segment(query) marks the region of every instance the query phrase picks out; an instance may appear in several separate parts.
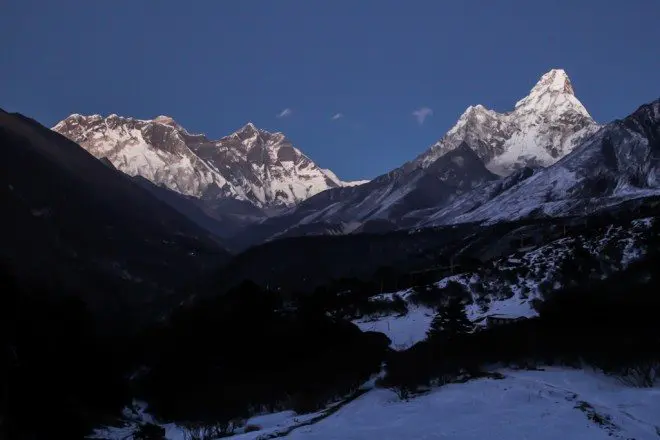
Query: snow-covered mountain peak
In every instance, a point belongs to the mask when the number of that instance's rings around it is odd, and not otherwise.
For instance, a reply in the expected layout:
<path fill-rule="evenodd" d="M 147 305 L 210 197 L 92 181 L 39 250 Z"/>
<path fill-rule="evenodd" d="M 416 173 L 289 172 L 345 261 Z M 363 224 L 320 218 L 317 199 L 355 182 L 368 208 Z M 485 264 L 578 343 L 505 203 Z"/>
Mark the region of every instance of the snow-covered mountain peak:
<path fill-rule="evenodd" d="M 560 69 L 553 69 L 542 76 L 541 78 L 526 97 L 518 101 L 515 106 L 514 115 L 519 116 L 530 113 L 541 114 L 560 115 L 567 112 L 574 112 L 590 119 L 592 118 L 581 102 L 576 98 L 572 84 L 568 76 L 564 70 Z"/>
<path fill-rule="evenodd" d="M 485 107 L 479 104 L 480 105 L 470 105 L 463 113 L 459 118 L 459 122 L 468 120 L 468 119 L 476 117 L 477 115 L 488 111 Z"/>
<path fill-rule="evenodd" d="M 257 139 L 258 135 L 265 142 L 274 142 L 286 140 L 286 136 L 281 132 L 273 132 L 257 127 L 253 122 L 249 122 L 230 135 L 222 139 L 235 138 L 242 140 L 240 141 L 252 140 L 252 142 Z"/>
<path fill-rule="evenodd" d="M 569 93 L 567 94 L 575 95 L 571 82 L 565 70 L 561 69 L 553 69 L 542 75 L 542 76 L 530 92 L 530 94 L 542 94 L 548 92 Z"/>
<path fill-rule="evenodd" d="M 177 128 L 181 127 L 180 126 L 172 117 L 164 115 L 160 115 L 155 118 L 154 118 L 153 122 L 171 126 Z"/>
<path fill-rule="evenodd" d="M 236 135 L 240 137 L 245 137 L 245 136 L 249 137 L 255 134 L 258 134 L 261 130 L 256 127 L 252 122 L 248 122 L 243 126 L 232 134 L 232 135 Z"/>
<path fill-rule="evenodd" d="M 273 133 L 257 127 L 250 122 L 230 135 L 219 140 L 218 143 L 221 147 L 235 150 L 236 154 L 251 155 L 261 154 L 263 158 L 270 157 L 272 162 L 276 162 L 279 156 L 278 151 L 283 148 L 290 150 L 293 154 L 284 155 L 293 161 L 293 157 L 306 157 L 301 151 L 294 147 L 291 142 L 283 133 L 279 132 Z M 278 159 L 283 161 L 283 158 Z"/>
<path fill-rule="evenodd" d="M 53 127 L 53 130 L 58 131 L 58 128 L 64 127 L 68 124 L 71 125 L 81 124 L 86 124 L 92 122 L 96 122 L 104 119 L 101 115 L 97 114 L 89 115 L 84 115 L 76 113 L 73 113 L 61 121 Z"/>
<path fill-rule="evenodd" d="M 121 117 L 115 114 L 105 117 L 99 115 L 87 116 L 73 114 L 57 124 L 53 129 L 76 142 L 95 156 L 109 160 L 114 167 L 132 176 L 141 176 L 155 183 L 186 195 L 202 198 L 228 197 L 250 202 L 259 207 L 290 206 L 329 188 L 354 185 L 354 182 L 343 182 L 332 173 L 320 168 L 307 156 L 297 149 L 283 133 L 273 133 L 257 128 L 251 121 L 234 133 L 219 140 L 209 140 L 206 136 L 190 134 L 171 117 L 162 115 L 150 120 Z"/>
<path fill-rule="evenodd" d="M 114 113 L 104 117 L 100 114 L 84 115 L 75 113 L 70 115 L 52 128 L 55 131 L 65 130 L 64 126 L 69 126 L 78 124 L 90 129 L 101 122 L 111 128 L 121 125 L 143 126 L 147 124 L 151 124 L 155 123 L 169 126 L 180 131 L 185 131 L 182 126 L 177 123 L 172 117 L 164 115 L 160 115 L 151 120 L 149 119 L 141 119 L 121 116 Z"/>
<path fill-rule="evenodd" d="M 573 87 L 565 71 L 561 69 L 553 69 L 543 75 L 526 97 L 518 101 L 513 111 L 501 113 L 488 109 L 481 105 L 469 106 L 443 138 L 416 159 L 413 164 L 418 166 L 427 167 L 447 152 L 457 148 L 464 142 L 474 150 L 490 171 L 503 176 L 509 175 L 518 169 L 528 166 L 549 166 L 570 152 L 582 140 L 597 130 L 598 126 L 585 108 L 575 96 Z"/>
<path fill-rule="evenodd" d="M 498 114 L 497 113 L 484 107 L 483 105 L 477 105 L 475 106 L 469 106 L 460 117 L 455 125 L 449 130 L 445 136 L 447 136 L 458 133 L 465 129 L 468 125 L 482 124 L 486 123 L 488 119 Z"/>
<path fill-rule="evenodd" d="M 524 217 L 584 215 L 630 199 L 660 194 L 660 99 L 640 107 L 629 116 L 606 125 L 583 142 L 579 147 L 550 167 L 520 176 L 516 173 L 487 187 L 483 187 L 450 205 L 441 208 L 423 222 L 424 226 L 454 223 L 485 221 L 491 222 L 516 220 Z"/>
<path fill-rule="evenodd" d="M 225 143 L 230 146 L 238 147 L 239 150 L 247 151 L 258 139 L 261 133 L 261 131 L 252 123 L 250 122 L 228 136 L 224 137 L 217 142 L 221 143 Z M 236 145 L 235 141 L 240 143 Z"/>

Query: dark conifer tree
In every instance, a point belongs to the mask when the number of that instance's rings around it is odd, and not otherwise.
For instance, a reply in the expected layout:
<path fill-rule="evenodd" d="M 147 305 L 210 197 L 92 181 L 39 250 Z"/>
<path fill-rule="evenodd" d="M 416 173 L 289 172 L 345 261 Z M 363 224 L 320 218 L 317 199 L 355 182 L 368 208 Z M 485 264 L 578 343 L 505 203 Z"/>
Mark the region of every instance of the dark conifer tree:
<path fill-rule="evenodd" d="M 445 306 L 440 308 L 433 320 L 427 333 L 428 340 L 449 340 L 454 339 L 458 336 L 466 334 L 471 332 L 473 328 L 473 324 L 469 320 L 465 311 L 464 306 L 459 298 L 452 298 Z"/>

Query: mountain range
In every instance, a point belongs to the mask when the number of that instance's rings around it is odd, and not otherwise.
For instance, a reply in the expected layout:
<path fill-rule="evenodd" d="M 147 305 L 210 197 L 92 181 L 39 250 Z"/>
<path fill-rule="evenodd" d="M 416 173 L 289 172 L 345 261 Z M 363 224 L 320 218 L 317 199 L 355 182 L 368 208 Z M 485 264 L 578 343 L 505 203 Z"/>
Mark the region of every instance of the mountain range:
<path fill-rule="evenodd" d="M 269 240 L 290 236 L 378 232 L 464 222 L 509 220 L 536 215 L 565 215 L 597 209 L 600 204 L 610 204 L 657 190 L 657 102 L 644 106 L 627 119 L 602 126 L 595 122 L 575 94 L 574 88 L 565 70 L 552 69 L 541 77 L 528 95 L 518 101 L 512 111 L 500 113 L 480 105 L 468 106 L 453 127 L 437 142 L 416 158 L 370 181 L 343 182 L 330 170 L 321 168 L 292 144 L 284 134 L 267 132 L 249 123 L 234 133 L 215 141 L 199 134 L 191 134 L 171 118 L 162 115 L 150 121 L 111 115 L 107 117 L 71 115 L 52 129 L 74 141 L 98 158 L 104 158 L 120 171 L 155 184 L 148 189 L 184 214 L 195 211 L 194 221 L 225 240 L 228 247 L 239 250 Z"/>
<path fill-rule="evenodd" d="M 299 150 L 281 133 L 270 133 L 249 123 L 236 132 L 215 142 L 200 134 L 191 134 L 170 117 L 161 116 L 148 121 L 111 115 L 107 117 L 72 115 L 55 125 L 54 130 L 79 144 L 97 158 L 104 158 L 116 168 L 131 176 L 141 177 L 182 197 L 160 191 L 160 196 L 180 211 L 183 198 L 220 224 L 211 231 L 224 238 L 232 240 L 238 249 L 274 238 L 293 235 L 332 234 L 391 230 L 423 223 L 430 209 L 434 218 L 443 217 L 438 211 L 486 184 L 492 193 L 534 173 L 536 169 L 554 164 L 600 128 L 574 94 L 574 89 L 565 71 L 555 68 L 542 76 L 527 96 L 517 102 L 512 112 L 499 113 L 479 105 L 469 107 L 445 136 L 417 158 L 371 181 L 343 182 L 332 171 L 321 168 Z"/>
<path fill-rule="evenodd" d="M 573 88 L 564 71 L 554 69 L 541 78 L 528 97 L 520 100 L 512 112 L 499 114 L 479 106 L 469 108 L 454 127 L 437 143 L 416 159 L 361 186 L 328 190 L 302 202 L 293 209 L 277 217 L 265 219 L 247 228 L 239 236 L 239 241 L 254 244 L 262 241 L 286 236 L 359 232 L 377 232 L 465 222 L 502 221 L 537 216 L 581 215 L 618 202 L 658 191 L 657 175 L 657 101 L 644 106 L 627 118 L 602 126 L 593 121 L 573 93 Z"/>
<path fill-rule="evenodd" d="M 230 198 L 249 202 L 259 208 L 273 208 L 291 206 L 326 189 L 355 185 L 361 182 L 343 182 L 331 171 L 319 167 L 299 150 L 281 133 L 272 133 L 259 129 L 253 123 L 248 123 L 236 132 L 219 140 L 214 141 L 201 134 L 191 134 L 170 117 L 160 116 L 150 120 L 120 117 L 114 114 L 104 118 L 99 115 L 84 116 L 75 113 L 58 124 L 52 129 L 78 143 L 97 158 L 106 158 L 118 169 L 131 176 L 141 176 L 158 185 L 165 187 L 181 194 L 207 200 Z"/>

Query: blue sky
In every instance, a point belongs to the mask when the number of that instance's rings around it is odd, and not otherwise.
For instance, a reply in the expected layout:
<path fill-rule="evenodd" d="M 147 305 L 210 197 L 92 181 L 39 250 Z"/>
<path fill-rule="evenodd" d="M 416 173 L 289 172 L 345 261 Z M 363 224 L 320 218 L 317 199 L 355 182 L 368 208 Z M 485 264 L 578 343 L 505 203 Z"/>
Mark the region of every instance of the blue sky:
<path fill-rule="evenodd" d="M 524 96 L 544 72 L 557 66 L 568 71 L 579 98 L 598 121 L 605 122 L 623 116 L 660 95 L 660 45 L 657 32 L 660 15 L 659 0 L 504 1 L 376 0 L 117 0 L 109 1 L 69 0 L 5 0 L 0 5 L 0 108 L 23 113 L 51 126 L 71 113 L 135 116 L 142 119 L 168 114 L 189 130 L 217 138 L 230 133 L 250 121 L 265 129 L 281 131 L 322 167 L 332 168 L 343 179 L 371 178 L 415 157 L 443 135 L 468 105 L 479 103 L 503 112 Z M 428 109 L 423 125 L 412 112 Z"/>

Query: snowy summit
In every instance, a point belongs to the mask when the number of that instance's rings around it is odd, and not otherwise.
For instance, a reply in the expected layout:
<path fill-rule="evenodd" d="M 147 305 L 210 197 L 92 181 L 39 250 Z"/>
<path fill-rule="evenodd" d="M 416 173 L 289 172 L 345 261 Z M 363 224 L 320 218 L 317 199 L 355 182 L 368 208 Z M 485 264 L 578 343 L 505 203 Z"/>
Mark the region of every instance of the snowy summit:
<path fill-rule="evenodd" d="M 74 114 L 59 123 L 52 129 L 78 143 L 97 158 L 106 158 L 118 169 L 132 176 L 141 176 L 155 183 L 185 195 L 202 198 L 228 197 L 249 202 L 261 208 L 293 205 L 329 188 L 355 185 L 355 182 L 343 182 L 332 172 L 319 167 L 298 149 L 281 133 L 272 133 L 258 128 L 251 122 L 232 134 L 216 141 L 199 134 L 190 134 L 171 117 L 162 115 L 150 120 L 142 120 L 111 115 L 105 118 L 98 115 L 86 116 Z"/>
<path fill-rule="evenodd" d="M 565 71 L 561 69 L 553 69 L 542 76 L 527 96 L 517 102 L 513 111 L 505 113 L 499 113 L 479 105 L 468 107 L 454 126 L 444 137 L 416 159 L 414 163 L 425 167 L 434 162 L 437 158 L 458 147 L 462 142 L 466 142 L 486 164 L 488 169 L 498 175 L 505 176 L 525 166 L 549 166 L 572 151 L 582 140 L 597 130 L 598 126 L 586 109 L 575 96 L 572 84 Z"/>

